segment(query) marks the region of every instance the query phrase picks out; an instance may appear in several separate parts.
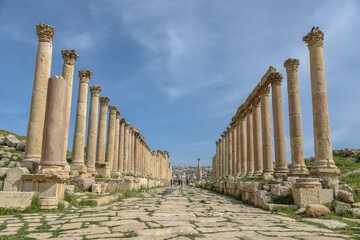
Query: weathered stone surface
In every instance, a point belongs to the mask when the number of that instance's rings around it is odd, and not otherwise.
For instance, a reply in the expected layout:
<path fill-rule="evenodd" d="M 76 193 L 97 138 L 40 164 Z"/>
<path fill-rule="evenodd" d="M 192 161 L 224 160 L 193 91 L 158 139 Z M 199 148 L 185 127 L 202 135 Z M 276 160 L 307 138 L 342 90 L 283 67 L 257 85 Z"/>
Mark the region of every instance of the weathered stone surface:
<path fill-rule="evenodd" d="M 307 215 L 313 217 L 321 216 L 328 213 L 332 213 L 331 212 L 326 206 L 318 204 L 309 204 L 308 206 L 307 204 L 306 211 L 305 209 Z"/>
<path fill-rule="evenodd" d="M 0 178 L 4 178 L 6 176 L 7 172 L 9 169 L 10 168 L 0 168 Z"/>
<path fill-rule="evenodd" d="M 352 203 L 352 208 L 360 208 L 360 202 L 356 202 L 358 203 Z"/>
<path fill-rule="evenodd" d="M 277 184 L 272 184 L 271 187 L 271 193 L 276 196 L 287 196 L 291 194 L 291 188 L 286 186 L 282 186 Z"/>
<path fill-rule="evenodd" d="M 65 190 L 69 192 L 70 193 L 74 193 L 74 190 L 75 186 L 73 185 L 65 185 Z"/>
<path fill-rule="evenodd" d="M 92 193 L 99 194 L 101 193 L 101 184 L 93 184 L 92 187 Z"/>
<path fill-rule="evenodd" d="M 12 168 L 7 171 L 6 179 L 4 183 L 4 191 L 21 191 L 22 183 L 22 175 L 24 174 L 28 174 L 30 173 L 28 169 L 27 168 L 19 167 L 14 167 L 16 168 Z"/>
<path fill-rule="evenodd" d="M 6 136 L 4 140 L 4 142 L 7 146 L 12 147 L 16 147 L 19 142 L 20 144 L 20 142 L 17 138 L 16 136 L 10 134 Z"/>
<path fill-rule="evenodd" d="M 11 153 L 9 152 L 1 152 L 0 154 L 0 158 L 11 158 Z"/>
<path fill-rule="evenodd" d="M 17 167 L 21 167 L 21 162 L 15 161 L 10 161 L 9 165 L 7 166 L 10 168 Z"/>
<path fill-rule="evenodd" d="M 24 192 L 4 191 L 0 191 L 0 207 L 23 211 L 24 210 L 31 205 L 31 202 L 34 195 L 34 192 Z"/>
<path fill-rule="evenodd" d="M 78 188 L 84 190 L 89 189 L 92 185 L 93 184 L 97 183 L 96 182 L 94 178 L 78 178 L 74 180 L 73 181 L 74 185 Z"/>
<path fill-rule="evenodd" d="M 322 204 L 329 203 L 333 202 L 334 198 L 334 190 L 332 189 L 319 189 L 319 203 Z"/>
<path fill-rule="evenodd" d="M 319 219 L 315 219 L 307 218 L 306 221 L 310 221 L 311 222 L 323 224 L 325 226 L 332 229 L 341 228 L 347 227 L 347 224 L 336 220 L 331 220 Z"/>
<path fill-rule="evenodd" d="M 26 149 L 26 140 L 20 140 L 20 144 L 19 142 L 16 146 L 16 149 L 20 151 L 25 151 Z"/>
<path fill-rule="evenodd" d="M 348 192 L 344 190 L 335 190 L 334 193 L 335 197 L 337 197 L 344 201 L 348 203 L 353 203 L 354 201 L 354 199 L 352 193 Z"/>
<path fill-rule="evenodd" d="M 120 179 L 121 177 L 121 173 L 119 172 L 111 172 L 111 178 L 116 179 Z"/>
<path fill-rule="evenodd" d="M 336 213 L 339 213 L 343 211 L 349 210 L 351 209 L 351 205 L 350 204 L 337 201 L 334 201 L 333 204 Z"/>
<path fill-rule="evenodd" d="M 266 206 L 266 208 L 271 211 L 276 209 L 278 207 L 284 208 L 288 208 L 294 211 L 298 209 L 298 206 L 297 205 L 293 205 L 277 204 L 266 204 L 265 208 Z"/>
<path fill-rule="evenodd" d="M 319 196 L 319 192 L 317 188 L 295 188 L 293 189 L 292 190 L 292 195 L 294 199 L 294 203 L 300 207 L 301 208 L 305 208 L 307 205 L 312 204 L 319 204 L 320 199 Z"/>
<path fill-rule="evenodd" d="M 5 136 L 1 134 L 0 135 L 0 145 L 4 145 L 5 144 L 4 139 L 5 141 Z"/>

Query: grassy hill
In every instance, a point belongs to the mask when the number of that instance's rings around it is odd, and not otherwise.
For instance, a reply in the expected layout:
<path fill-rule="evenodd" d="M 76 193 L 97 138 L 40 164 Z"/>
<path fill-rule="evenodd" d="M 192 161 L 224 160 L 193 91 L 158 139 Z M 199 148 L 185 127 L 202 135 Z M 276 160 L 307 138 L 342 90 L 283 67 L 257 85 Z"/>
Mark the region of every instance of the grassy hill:
<path fill-rule="evenodd" d="M 2 129 L 0 129 L 0 134 L 4 135 L 5 136 L 9 135 L 11 134 L 15 136 L 20 140 L 26 140 L 26 136 L 21 136 L 9 131 Z"/>

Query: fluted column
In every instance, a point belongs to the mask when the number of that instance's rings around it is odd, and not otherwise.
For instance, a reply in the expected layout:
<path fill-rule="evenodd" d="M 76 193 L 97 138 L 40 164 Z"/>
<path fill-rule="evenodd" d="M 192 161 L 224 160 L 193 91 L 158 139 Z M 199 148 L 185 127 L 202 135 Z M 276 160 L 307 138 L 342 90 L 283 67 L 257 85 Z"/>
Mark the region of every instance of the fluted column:
<path fill-rule="evenodd" d="M 96 162 L 101 163 L 105 163 L 105 155 L 106 139 L 106 135 L 107 115 L 107 106 L 110 100 L 108 97 L 99 97 L 100 105 L 100 112 L 98 129 L 97 144 L 96 158 Z"/>
<path fill-rule="evenodd" d="M 263 173 L 266 174 L 273 174 L 274 170 L 273 169 L 273 162 L 272 145 L 271 124 L 270 109 L 269 96 L 270 88 L 267 86 L 263 86 L 260 92 L 261 108 L 261 116 L 262 134 L 262 138 L 263 160 Z"/>
<path fill-rule="evenodd" d="M 76 52 L 76 50 L 61 50 L 62 56 L 64 62 L 62 70 L 62 75 L 65 80 L 67 80 L 68 84 L 67 104 L 66 115 L 65 137 L 64 144 L 63 160 L 64 164 L 67 164 L 66 158 L 67 154 L 68 140 L 69 130 L 70 118 L 71 110 L 72 92 L 73 84 L 74 70 L 74 66 L 76 61 L 79 56 Z"/>
<path fill-rule="evenodd" d="M 45 174 L 63 174 L 63 158 L 64 143 L 66 124 L 66 112 L 68 88 L 68 82 L 63 77 L 53 76 L 49 81 L 47 96 L 47 103 L 45 120 L 44 131 L 44 135 L 42 149 L 42 154 L 40 164 L 40 173 Z"/>
<path fill-rule="evenodd" d="M 86 167 L 84 163 L 85 140 L 86 126 L 87 103 L 88 93 L 88 89 L 89 81 L 91 77 L 92 73 L 89 69 L 84 69 L 79 71 L 79 76 L 80 80 L 79 84 L 78 97 L 76 117 L 75 124 L 75 129 L 73 143 L 72 155 L 71 170 L 77 171 L 81 174 L 86 173 Z"/>
<path fill-rule="evenodd" d="M 114 156 L 115 134 L 116 126 L 116 125 L 117 105 L 109 105 L 109 111 L 108 128 L 107 137 L 106 152 L 105 161 L 109 163 L 109 167 L 110 171 L 113 171 L 114 163 L 113 164 Z"/>
<path fill-rule="evenodd" d="M 219 178 L 220 176 L 220 162 L 219 164 L 220 156 L 219 158 L 220 154 L 220 146 L 219 148 L 220 142 L 218 141 L 220 140 L 216 141 L 216 178 Z"/>
<path fill-rule="evenodd" d="M 120 119 L 120 129 L 119 146 L 119 161 L 118 159 L 119 165 L 119 171 L 122 172 L 124 171 L 124 150 L 125 132 L 125 126 L 126 120 L 124 119 Z"/>
<path fill-rule="evenodd" d="M 235 176 L 237 172 L 236 171 L 238 157 L 237 156 L 237 137 L 237 127 L 236 123 L 232 123 L 231 126 L 231 132 L 232 150 L 232 171 L 231 175 L 234 176 Z"/>
<path fill-rule="evenodd" d="M 233 156 L 232 155 L 232 130 L 229 126 L 227 129 L 228 137 L 228 175 L 232 175 Z"/>
<path fill-rule="evenodd" d="M 259 103 L 260 101 L 260 97 L 256 96 L 253 101 L 252 103 L 253 109 L 253 130 L 254 160 L 254 167 L 255 165 L 254 172 L 254 176 L 260 176 L 263 172 L 263 164 L 262 151 L 261 130 L 260 109 Z"/>
<path fill-rule="evenodd" d="M 225 130 L 224 135 L 224 154 L 225 152 L 224 157 L 224 168 L 225 166 L 224 175 L 225 177 L 228 176 L 228 158 L 229 154 L 228 156 L 229 150 L 228 148 L 229 144 L 228 138 L 228 134 Z"/>
<path fill-rule="evenodd" d="M 275 152 L 275 175 L 282 175 L 287 174 L 289 170 L 288 170 L 286 158 L 286 148 L 285 137 L 284 116 L 283 111 L 282 94 L 281 89 L 282 75 L 277 72 L 275 73 L 270 73 L 269 78 L 271 83 L 272 95 L 273 117 L 274 130 Z"/>
<path fill-rule="evenodd" d="M 236 145 L 236 150 L 237 154 L 236 154 L 238 157 L 236 165 L 236 176 L 240 176 L 241 174 L 241 133 L 240 128 L 241 122 L 239 118 L 236 121 L 236 138 L 237 136 Z"/>
<path fill-rule="evenodd" d="M 340 172 L 333 160 L 332 145 L 328 109 L 328 105 L 326 84 L 323 51 L 324 33 L 319 28 L 315 28 L 303 37 L 303 41 L 307 43 L 309 49 L 310 59 L 311 83 L 313 114 L 314 143 L 315 151 L 315 163 L 310 172 L 314 176 L 324 179 L 336 179 Z"/>
<path fill-rule="evenodd" d="M 141 172 L 142 175 L 141 164 L 140 165 L 141 154 L 141 148 L 142 148 L 140 140 L 140 134 L 139 132 L 135 132 L 134 134 L 135 138 L 135 144 L 134 149 L 135 155 L 134 160 L 135 158 L 134 171 L 137 172 Z"/>
<path fill-rule="evenodd" d="M 125 136 L 124 141 L 124 172 L 128 172 L 130 171 L 129 164 L 129 158 L 130 134 L 130 123 L 126 122 L 125 125 L 124 129 L 125 127 L 124 136 Z"/>
<path fill-rule="evenodd" d="M 114 148 L 113 165 L 113 171 L 119 171 L 119 149 L 120 131 L 120 118 L 121 112 L 119 111 L 117 111 L 116 115 L 115 132 Z"/>
<path fill-rule="evenodd" d="M 129 150 L 130 154 L 129 155 L 129 160 L 130 172 L 134 172 L 134 142 L 135 144 L 134 139 L 134 132 L 132 127 L 131 127 L 129 132 L 130 140 L 129 139 L 130 146 Z"/>
<path fill-rule="evenodd" d="M 24 161 L 29 161 L 40 162 L 43 138 L 43 133 L 45 117 L 48 80 L 50 77 L 52 57 L 52 43 L 55 31 L 54 27 L 41 23 L 36 26 L 37 35 L 39 40 L 37 51 L 34 77 L 32 94 L 27 132 L 27 136 L 26 149 Z"/>
<path fill-rule="evenodd" d="M 252 106 L 248 106 L 248 107 L 246 110 L 246 115 L 247 119 L 246 123 L 247 145 L 247 176 L 253 176 L 254 172 L 254 154 L 253 135 L 253 119 Z"/>
<path fill-rule="evenodd" d="M 96 156 L 96 150 L 97 134 L 98 124 L 99 98 L 99 94 L 102 90 L 102 87 L 99 85 L 94 85 L 90 87 L 91 96 L 90 101 L 89 117 L 88 126 L 88 130 L 86 146 L 86 160 L 87 172 L 93 174 L 97 173 L 96 172 L 95 166 Z"/>
<path fill-rule="evenodd" d="M 246 129 L 246 119 L 245 121 L 246 114 L 244 111 L 240 116 L 240 133 L 241 151 L 241 177 L 243 177 L 247 175 L 247 148 Z"/>
<path fill-rule="evenodd" d="M 221 137 L 219 140 L 219 178 L 222 178 L 223 176 L 223 140 Z"/>
<path fill-rule="evenodd" d="M 288 95 L 289 117 L 290 136 L 291 152 L 291 165 L 289 171 L 289 175 L 294 176 L 305 177 L 309 175 L 309 173 L 306 167 L 304 157 L 303 137 L 302 130 L 301 109 L 300 102 L 300 98 L 298 77 L 297 72 L 300 61 L 297 59 L 290 59 L 290 58 L 285 61 L 284 66 L 287 72 L 287 83 Z"/>

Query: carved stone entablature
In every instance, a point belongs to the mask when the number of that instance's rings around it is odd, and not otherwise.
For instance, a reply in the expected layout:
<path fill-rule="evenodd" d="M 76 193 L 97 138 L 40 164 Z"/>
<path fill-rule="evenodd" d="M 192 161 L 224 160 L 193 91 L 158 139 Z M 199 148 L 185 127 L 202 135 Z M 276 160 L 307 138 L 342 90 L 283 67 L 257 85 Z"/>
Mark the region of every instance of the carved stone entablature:
<path fill-rule="evenodd" d="M 284 67 L 285 67 L 287 71 L 293 71 L 297 72 L 298 71 L 298 67 L 300 63 L 300 60 L 298 59 L 294 59 L 291 58 L 287 59 L 284 63 Z"/>
<path fill-rule="evenodd" d="M 324 37 L 324 33 L 317 27 L 313 27 L 313 28 L 307 35 L 303 37 L 303 41 L 306 42 L 308 47 L 314 46 L 323 47 Z"/>
<path fill-rule="evenodd" d="M 259 96 L 255 96 L 252 100 L 251 102 L 253 107 L 255 107 L 259 106 L 260 101 L 260 97 Z"/>
<path fill-rule="evenodd" d="M 107 106 L 108 102 L 109 104 L 110 99 L 107 97 L 99 97 L 100 105 L 103 106 Z"/>
<path fill-rule="evenodd" d="M 99 94 L 102 90 L 102 87 L 100 85 L 94 84 L 96 85 L 90 86 L 91 97 L 92 96 L 99 96 Z"/>
<path fill-rule="evenodd" d="M 49 25 L 42 23 L 40 23 L 36 25 L 37 37 L 38 35 L 39 42 L 47 42 L 52 43 L 55 31 L 55 28 Z"/>
<path fill-rule="evenodd" d="M 272 85 L 276 85 L 281 84 L 283 77 L 281 73 L 277 72 L 273 73 L 272 72 L 269 76 L 269 79 Z"/>
<path fill-rule="evenodd" d="M 64 64 L 74 65 L 76 61 L 79 56 L 76 51 L 75 49 L 71 50 L 67 50 L 69 49 L 65 50 L 61 50 L 63 60 L 64 59 Z"/>
<path fill-rule="evenodd" d="M 92 71 L 88 69 L 82 69 L 84 70 L 79 70 L 79 74 L 80 82 L 90 83 L 89 82 L 89 81 L 92 75 Z"/>

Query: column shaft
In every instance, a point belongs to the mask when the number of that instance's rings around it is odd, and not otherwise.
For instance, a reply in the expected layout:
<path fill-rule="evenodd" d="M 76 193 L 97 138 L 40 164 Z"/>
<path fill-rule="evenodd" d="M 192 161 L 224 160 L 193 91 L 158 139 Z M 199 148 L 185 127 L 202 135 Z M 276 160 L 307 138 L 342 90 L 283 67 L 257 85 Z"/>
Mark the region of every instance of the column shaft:
<path fill-rule="evenodd" d="M 254 163 L 255 167 L 254 176 L 260 176 L 263 172 L 263 167 L 262 148 L 261 137 L 260 108 L 259 104 L 260 98 L 256 96 L 253 102 L 253 131 L 254 151 Z"/>
<path fill-rule="evenodd" d="M 119 165 L 119 171 L 122 172 L 124 171 L 124 149 L 125 131 L 125 119 L 121 119 L 120 122 L 120 130 L 119 147 L 119 161 L 118 159 Z"/>
<path fill-rule="evenodd" d="M 247 145 L 246 132 L 246 128 L 245 113 L 243 113 L 240 117 L 240 135 L 241 153 L 241 177 L 246 176 L 247 172 Z"/>
<path fill-rule="evenodd" d="M 247 176 L 253 176 L 254 172 L 254 148 L 253 141 L 254 143 L 253 136 L 253 119 L 252 108 L 251 106 L 247 109 L 246 113 L 247 119 L 246 123 L 247 131 L 246 129 L 247 139 Z"/>
<path fill-rule="evenodd" d="M 96 162 L 101 163 L 105 163 L 105 157 L 106 139 L 106 135 L 107 115 L 107 108 L 108 102 L 111 100 L 107 97 L 99 97 L 100 105 L 99 125 L 98 126 L 97 146 L 96 157 Z"/>

